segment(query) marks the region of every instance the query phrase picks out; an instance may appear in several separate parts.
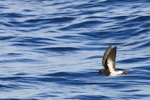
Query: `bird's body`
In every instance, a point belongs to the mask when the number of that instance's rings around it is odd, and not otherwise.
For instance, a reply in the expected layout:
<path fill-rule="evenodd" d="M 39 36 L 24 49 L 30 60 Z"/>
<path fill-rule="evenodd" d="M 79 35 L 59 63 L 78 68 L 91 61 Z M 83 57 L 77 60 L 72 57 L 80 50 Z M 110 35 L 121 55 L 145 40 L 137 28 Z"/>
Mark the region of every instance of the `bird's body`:
<path fill-rule="evenodd" d="M 104 69 L 100 70 L 99 69 L 99 74 L 105 75 L 108 76 L 115 76 L 123 74 L 127 74 L 127 72 L 122 70 L 119 70 L 115 68 L 116 58 L 116 53 L 117 47 L 112 48 L 110 45 L 106 50 L 103 57 L 102 62 L 103 67 L 104 65 Z"/>

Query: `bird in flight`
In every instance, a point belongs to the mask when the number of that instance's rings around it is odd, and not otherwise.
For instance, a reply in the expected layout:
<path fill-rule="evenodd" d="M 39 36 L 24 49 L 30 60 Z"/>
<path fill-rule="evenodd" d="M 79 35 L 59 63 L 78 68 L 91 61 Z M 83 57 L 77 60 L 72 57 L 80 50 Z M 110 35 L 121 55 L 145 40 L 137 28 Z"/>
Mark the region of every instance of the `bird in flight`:
<path fill-rule="evenodd" d="M 112 48 L 111 44 L 106 50 L 103 56 L 102 63 L 102 64 L 104 68 L 105 69 L 99 70 L 99 74 L 100 74 L 108 76 L 115 76 L 123 74 L 127 74 L 128 72 L 127 71 L 119 70 L 115 68 L 116 58 L 116 53 L 117 47 L 114 47 Z"/>

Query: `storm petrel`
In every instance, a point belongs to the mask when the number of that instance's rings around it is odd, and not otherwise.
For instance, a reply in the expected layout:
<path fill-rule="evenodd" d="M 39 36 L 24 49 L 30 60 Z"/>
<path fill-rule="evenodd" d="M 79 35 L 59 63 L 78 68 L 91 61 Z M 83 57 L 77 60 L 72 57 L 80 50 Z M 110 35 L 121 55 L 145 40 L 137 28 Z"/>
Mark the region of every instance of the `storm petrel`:
<path fill-rule="evenodd" d="M 99 74 L 100 74 L 108 76 L 115 76 L 123 74 L 127 74 L 128 72 L 127 71 L 119 70 L 115 68 L 116 58 L 116 53 L 117 47 L 112 48 L 111 44 L 106 50 L 103 57 L 102 62 L 103 67 L 104 65 L 104 69 L 100 70 L 99 69 Z"/>

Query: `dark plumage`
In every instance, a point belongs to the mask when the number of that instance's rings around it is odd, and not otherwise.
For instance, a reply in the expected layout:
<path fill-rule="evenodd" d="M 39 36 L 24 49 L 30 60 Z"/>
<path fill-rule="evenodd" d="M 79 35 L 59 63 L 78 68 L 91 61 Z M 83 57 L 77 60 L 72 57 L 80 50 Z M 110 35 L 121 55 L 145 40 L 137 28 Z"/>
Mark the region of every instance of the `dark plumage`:
<path fill-rule="evenodd" d="M 110 76 L 116 76 L 122 74 L 127 74 L 128 72 L 127 71 L 117 70 L 115 67 L 116 59 L 116 55 L 117 47 L 112 48 L 111 44 L 106 50 L 103 57 L 102 62 L 103 67 L 104 65 L 104 69 L 100 70 L 99 69 L 99 74 Z"/>

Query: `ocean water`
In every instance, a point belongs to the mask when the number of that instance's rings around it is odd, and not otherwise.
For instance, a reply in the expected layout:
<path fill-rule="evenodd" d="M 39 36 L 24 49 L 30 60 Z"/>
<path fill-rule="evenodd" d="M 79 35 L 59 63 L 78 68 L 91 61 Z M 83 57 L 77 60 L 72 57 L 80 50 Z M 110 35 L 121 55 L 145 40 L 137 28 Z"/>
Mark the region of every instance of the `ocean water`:
<path fill-rule="evenodd" d="M 150 4 L 149 0 L 0 0 L 0 75 L 0 100 L 150 100 Z M 110 45 L 117 46 L 117 50 L 116 67 L 122 69 L 127 70 L 130 74 L 113 77 L 102 76 L 98 74 L 99 69 L 103 69 L 101 60 L 105 49 Z"/>

